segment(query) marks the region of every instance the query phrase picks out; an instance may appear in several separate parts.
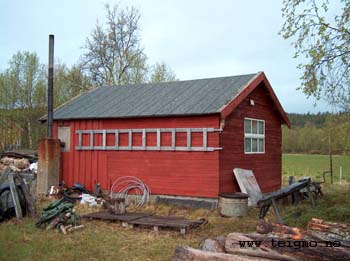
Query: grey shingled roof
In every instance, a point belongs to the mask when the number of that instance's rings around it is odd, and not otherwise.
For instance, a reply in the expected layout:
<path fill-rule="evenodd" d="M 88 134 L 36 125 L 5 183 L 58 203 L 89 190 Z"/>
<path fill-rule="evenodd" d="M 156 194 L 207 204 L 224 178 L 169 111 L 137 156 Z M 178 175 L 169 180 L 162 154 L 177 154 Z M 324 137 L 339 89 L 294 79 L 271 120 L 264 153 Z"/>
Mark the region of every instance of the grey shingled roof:
<path fill-rule="evenodd" d="M 249 74 L 236 76 L 204 79 L 183 81 L 119 86 L 105 87 L 100 87 L 85 93 L 55 110 L 54 115 L 54 120 L 75 119 L 102 118 L 136 117 L 176 115 L 182 115 L 205 114 L 218 113 L 235 95 L 241 91 L 256 74 Z"/>

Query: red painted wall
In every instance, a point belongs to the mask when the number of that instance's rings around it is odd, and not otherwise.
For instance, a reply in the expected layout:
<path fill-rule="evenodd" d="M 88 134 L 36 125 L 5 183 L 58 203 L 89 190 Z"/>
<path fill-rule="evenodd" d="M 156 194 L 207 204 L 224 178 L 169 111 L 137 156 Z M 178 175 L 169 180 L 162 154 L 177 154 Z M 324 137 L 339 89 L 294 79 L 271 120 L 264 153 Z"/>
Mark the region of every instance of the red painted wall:
<path fill-rule="evenodd" d="M 54 126 L 54 132 L 57 136 L 57 126 L 71 126 L 70 152 L 62 152 L 62 170 L 61 179 L 70 187 L 75 181 L 84 184 L 88 189 L 92 189 L 94 184 L 100 182 L 103 189 L 110 189 L 111 184 L 119 177 L 128 175 L 137 176 L 149 186 L 153 194 L 207 197 L 217 197 L 219 190 L 219 151 L 210 152 L 148 151 L 79 151 L 74 149 L 78 142 L 78 136 L 74 131 L 79 130 L 116 129 L 161 128 L 219 128 L 219 115 L 205 115 L 207 116 L 147 118 L 121 119 L 87 120 L 55 121 Z M 208 133 L 208 146 L 219 147 L 219 132 Z M 202 146 L 202 134 L 192 134 L 192 146 Z M 181 146 L 186 144 L 186 134 L 177 134 L 176 143 Z M 156 145 L 156 134 L 147 134 L 147 145 Z M 171 144 L 170 134 L 162 134 L 162 145 Z M 141 145 L 141 134 L 133 136 L 133 146 Z M 127 145 L 127 135 L 120 135 L 120 146 Z M 114 143 L 114 137 L 107 135 L 107 146 Z M 83 145 L 87 145 L 89 139 L 88 135 L 83 135 Z M 97 140 L 95 135 L 95 145 L 101 145 L 103 139 Z"/>
<path fill-rule="evenodd" d="M 79 130 L 158 128 L 220 128 L 220 114 L 215 115 L 144 118 L 54 121 L 54 132 L 57 136 L 57 126 L 71 126 L 71 135 L 70 152 L 62 152 L 62 168 L 61 179 L 70 186 L 75 182 L 83 183 L 88 189 L 92 189 L 94 184 L 100 182 L 103 189 L 110 189 L 111 184 L 119 177 L 128 175 L 137 176 L 149 186 L 153 194 L 206 197 L 217 197 L 220 192 L 231 192 L 240 191 L 232 173 L 233 168 L 239 168 L 252 169 L 263 192 L 273 191 L 281 186 L 281 116 L 274 107 L 274 104 L 262 83 L 224 120 L 223 133 L 208 133 L 208 146 L 224 148 L 220 151 L 208 152 L 138 151 L 78 151 L 74 149 L 78 142 L 78 136 L 74 131 Z M 245 117 L 265 120 L 265 154 L 244 154 L 244 121 Z M 176 135 L 176 142 L 178 146 L 186 146 L 186 133 Z M 202 146 L 202 137 L 192 134 L 192 146 Z M 147 135 L 147 145 L 156 145 L 156 133 Z M 171 144 L 170 134 L 162 134 L 162 145 L 166 146 Z M 127 135 L 120 134 L 120 146 L 128 146 Z M 141 134 L 133 136 L 133 146 L 141 145 Z M 114 144 L 114 137 L 107 134 L 107 146 Z M 88 145 L 89 141 L 88 135 L 83 135 L 83 145 Z M 100 141 L 95 137 L 94 145 L 102 145 L 102 133 Z M 255 106 L 249 106 L 249 99 L 255 100 Z"/>
<path fill-rule="evenodd" d="M 263 192 L 271 191 L 281 187 L 281 119 L 280 115 L 274 107 L 274 104 L 262 82 L 228 117 L 224 121 L 224 128 L 220 138 L 220 146 L 224 148 L 220 153 L 219 157 L 220 161 L 220 192 L 236 192 L 240 190 L 233 174 L 233 168 L 237 168 L 252 169 L 259 184 Z M 265 154 L 244 154 L 244 119 L 245 117 L 265 120 Z M 249 106 L 249 99 L 253 99 L 256 106 Z"/>

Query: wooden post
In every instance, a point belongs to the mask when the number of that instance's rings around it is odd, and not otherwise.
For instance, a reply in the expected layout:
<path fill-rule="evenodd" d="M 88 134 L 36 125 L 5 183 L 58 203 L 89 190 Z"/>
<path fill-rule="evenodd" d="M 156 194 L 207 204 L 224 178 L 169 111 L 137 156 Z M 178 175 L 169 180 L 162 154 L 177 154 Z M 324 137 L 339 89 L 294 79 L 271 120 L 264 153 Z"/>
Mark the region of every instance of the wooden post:
<path fill-rule="evenodd" d="M 332 153 L 330 150 L 330 168 L 331 180 L 331 184 L 333 184 L 333 170 L 332 157 Z"/>
<path fill-rule="evenodd" d="M 310 183 L 309 183 L 306 188 L 307 188 L 307 192 L 311 202 L 312 206 L 315 206 L 315 204 L 313 196 L 310 189 Z"/>
<path fill-rule="evenodd" d="M 283 224 L 283 221 L 281 216 L 277 205 L 274 198 L 271 199 L 272 204 L 277 220 L 277 221 L 279 224 Z"/>

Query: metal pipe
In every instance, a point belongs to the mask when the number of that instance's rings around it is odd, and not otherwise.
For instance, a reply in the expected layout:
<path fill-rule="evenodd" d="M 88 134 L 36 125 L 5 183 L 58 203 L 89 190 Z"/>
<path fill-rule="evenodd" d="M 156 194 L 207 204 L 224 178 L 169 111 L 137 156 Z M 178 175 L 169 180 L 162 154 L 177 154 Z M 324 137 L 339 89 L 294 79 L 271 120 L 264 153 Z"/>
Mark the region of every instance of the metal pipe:
<path fill-rule="evenodd" d="M 54 35 L 49 35 L 49 54 L 48 75 L 48 109 L 47 130 L 47 136 L 50 138 L 54 137 L 53 136 L 52 126 L 53 124 L 53 90 L 54 70 Z"/>

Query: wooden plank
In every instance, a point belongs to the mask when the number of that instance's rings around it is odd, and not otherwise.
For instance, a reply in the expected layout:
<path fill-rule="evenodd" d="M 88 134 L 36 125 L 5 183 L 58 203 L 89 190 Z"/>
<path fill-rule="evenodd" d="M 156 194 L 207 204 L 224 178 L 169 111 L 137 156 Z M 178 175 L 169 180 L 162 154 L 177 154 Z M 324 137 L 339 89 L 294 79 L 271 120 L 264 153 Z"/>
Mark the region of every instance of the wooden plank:
<path fill-rule="evenodd" d="M 142 149 L 145 150 L 146 148 L 146 129 L 143 129 L 142 132 Z"/>
<path fill-rule="evenodd" d="M 172 137 L 171 135 L 172 142 L 171 149 L 174 150 L 175 150 L 176 144 L 176 131 L 174 128 L 172 131 Z"/>
<path fill-rule="evenodd" d="M 129 130 L 128 133 L 128 149 L 131 150 L 132 148 L 132 130 Z"/>
<path fill-rule="evenodd" d="M 161 140 L 160 129 L 157 129 L 157 133 L 156 131 L 157 135 L 157 145 L 156 146 L 159 151 L 161 147 Z"/>
<path fill-rule="evenodd" d="M 16 186 L 14 182 L 13 174 L 11 173 L 9 173 L 8 177 L 9 187 L 10 185 L 10 190 L 13 201 L 15 208 L 16 215 L 17 219 L 21 219 L 23 216 L 21 207 L 18 195 L 18 192 Z"/>
<path fill-rule="evenodd" d="M 137 219 L 143 217 L 151 216 L 153 214 L 145 213 L 134 213 L 118 214 L 120 215 L 113 214 L 108 211 L 101 211 L 103 212 L 98 212 L 87 214 L 82 216 L 82 218 L 93 219 L 107 220 L 120 221 L 125 221 L 125 222 Z"/>
<path fill-rule="evenodd" d="M 102 143 L 102 148 L 105 149 L 106 147 L 106 130 L 103 130 Z"/>
<path fill-rule="evenodd" d="M 282 188 L 267 195 L 262 197 L 258 202 L 258 206 L 260 206 L 264 204 L 265 203 L 267 203 L 273 199 L 277 199 L 285 197 L 294 193 L 304 188 L 307 188 L 309 183 L 309 180 L 304 180 L 306 181 L 301 181 L 294 183 L 287 187 Z"/>
<path fill-rule="evenodd" d="M 130 224 L 140 225 L 151 226 L 165 227 L 180 228 L 187 228 L 196 227 L 202 224 L 205 221 L 194 221 L 180 218 L 174 219 L 169 218 L 165 217 L 153 216 L 149 216 L 151 217 L 144 217 L 137 219 L 129 221 Z"/>
<path fill-rule="evenodd" d="M 272 204 L 277 220 L 277 221 L 279 224 L 283 224 L 283 221 L 281 216 L 277 205 L 273 197 L 271 201 L 272 203 Z"/>
<path fill-rule="evenodd" d="M 203 149 L 206 150 L 207 150 L 207 130 L 205 127 L 203 130 Z"/>
<path fill-rule="evenodd" d="M 241 190 L 243 193 L 247 193 L 249 196 L 248 201 L 248 205 L 251 206 L 256 206 L 258 201 L 262 198 L 262 193 L 258 184 L 255 178 L 254 174 L 252 170 L 241 169 L 236 167 L 233 171 L 233 172 Z"/>
<path fill-rule="evenodd" d="M 191 129 L 189 129 L 191 128 L 187 129 L 187 150 L 191 150 Z"/>
<path fill-rule="evenodd" d="M 94 132 L 92 131 L 90 131 L 90 146 L 86 146 L 89 147 L 91 147 L 91 149 L 94 149 Z"/>
<path fill-rule="evenodd" d="M 115 132 L 115 149 L 118 150 L 119 144 L 119 131 L 117 130 L 115 130 L 114 134 Z"/>
<path fill-rule="evenodd" d="M 28 211 L 32 218 L 36 218 L 36 214 L 35 203 L 33 198 L 28 189 L 26 184 L 25 183 L 23 179 L 20 175 L 16 175 L 16 178 L 19 180 L 21 188 L 25 197 L 28 208 Z"/>

